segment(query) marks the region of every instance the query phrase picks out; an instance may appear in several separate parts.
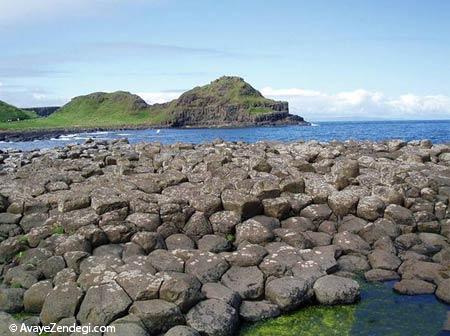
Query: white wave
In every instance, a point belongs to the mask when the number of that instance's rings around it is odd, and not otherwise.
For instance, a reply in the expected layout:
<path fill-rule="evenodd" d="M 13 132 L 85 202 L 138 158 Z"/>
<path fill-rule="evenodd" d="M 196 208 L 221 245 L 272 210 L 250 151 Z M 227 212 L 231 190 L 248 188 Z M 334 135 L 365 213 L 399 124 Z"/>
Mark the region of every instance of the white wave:
<path fill-rule="evenodd" d="M 108 134 L 111 132 L 105 131 L 96 131 L 98 132 L 87 133 L 91 135 L 97 135 Z"/>
<path fill-rule="evenodd" d="M 319 124 L 311 123 L 310 122 L 310 126 L 315 127 L 321 126 Z"/>
<path fill-rule="evenodd" d="M 86 140 L 90 138 L 88 137 L 81 137 L 78 136 L 74 137 L 67 138 L 67 137 L 52 138 L 49 140 L 54 141 L 71 141 L 82 140 Z"/>
<path fill-rule="evenodd" d="M 73 138 L 79 136 L 79 134 L 77 133 L 73 134 L 71 134 L 61 135 L 60 138 Z"/>

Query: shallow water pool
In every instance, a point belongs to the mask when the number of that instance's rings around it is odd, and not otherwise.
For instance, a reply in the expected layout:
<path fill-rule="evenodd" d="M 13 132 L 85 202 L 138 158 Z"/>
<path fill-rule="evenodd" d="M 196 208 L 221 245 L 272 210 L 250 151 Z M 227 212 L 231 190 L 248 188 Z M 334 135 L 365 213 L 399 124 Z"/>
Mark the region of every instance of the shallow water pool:
<path fill-rule="evenodd" d="M 385 283 L 362 283 L 361 301 L 357 304 L 348 306 L 335 306 L 331 307 L 315 306 L 306 307 L 296 312 L 273 319 L 243 326 L 239 334 L 241 336 L 296 336 L 339 335 L 384 336 L 399 335 L 417 336 L 450 335 L 450 333 L 442 331 L 450 306 L 440 302 L 432 295 L 406 296 L 398 295 L 392 291 L 393 282 Z"/>

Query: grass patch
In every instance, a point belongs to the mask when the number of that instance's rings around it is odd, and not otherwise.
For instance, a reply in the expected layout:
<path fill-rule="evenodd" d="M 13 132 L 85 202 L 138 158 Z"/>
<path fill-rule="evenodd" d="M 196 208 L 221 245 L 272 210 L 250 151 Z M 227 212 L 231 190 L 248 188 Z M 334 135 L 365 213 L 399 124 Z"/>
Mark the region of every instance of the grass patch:
<path fill-rule="evenodd" d="M 19 283 L 12 283 L 10 287 L 13 288 L 22 288 L 22 285 Z"/>
<path fill-rule="evenodd" d="M 15 255 L 14 259 L 18 262 L 20 263 L 21 259 L 22 259 L 24 254 L 23 251 L 21 251 Z"/>
<path fill-rule="evenodd" d="M 35 316 L 32 314 L 27 312 L 21 311 L 23 312 L 20 312 L 12 314 L 12 317 L 15 319 L 19 321 L 22 321 L 30 317 Z"/>
<path fill-rule="evenodd" d="M 28 237 L 25 235 L 21 235 L 20 237 L 19 235 L 18 241 L 23 244 L 28 244 Z"/>
<path fill-rule="evenodd" d="M 225 238 L 226 238 L 226 240 L 230 242 L 234 242 L 236 238 L 234 234 L 227 234 Z"/>
<path fill-rule="evenodd" d="M 61 226 L 56 226 L 52 229 L 52 233 L 54 234 L 61 235 L 65 233 L 65 231 L 63 227 Z"/>
<path fill-rule="evenodd" d="M 257 115 L 270 113 L 274 112 L 269 108 L 263 107 L 250 107 L 248 111 L 249 111 L 249 113 L 253 115 Z"/>

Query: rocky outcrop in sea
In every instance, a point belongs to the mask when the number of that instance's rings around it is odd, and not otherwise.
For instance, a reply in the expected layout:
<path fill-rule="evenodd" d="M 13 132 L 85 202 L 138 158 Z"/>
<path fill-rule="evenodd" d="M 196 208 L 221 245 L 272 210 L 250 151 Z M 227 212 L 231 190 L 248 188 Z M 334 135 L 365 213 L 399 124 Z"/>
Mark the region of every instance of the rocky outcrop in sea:
<path fill-rule="evenodd" d="M 450 195 L 450 145 L 433 145 L 430 141 L 342 142 L 319 143 L 315 141 L 287 143 L 260 142 L 253 144 L 217 141 L 201 145 L 145 143 L 132 145 L 126 139 L 109 142 L 89 140 L 84 144 L 30 152 L 0 152 L 0 275 L 0 331 L 9 336 L 4 326 L 21 319 L 30 325 L 109 325 L 117 327 L 115 335 L 234 335 L 243 321 L 251 322 L 274 317 L 313 303 L 328 305 L 353 303 L 359 299 L 360 289 L 354 278 L 361 274 L 367 281 L 398 280 L 394 290 L 405 295 L 432 293 L 445 302 L 450 302 L 450 212 L 448 204 Z"/>

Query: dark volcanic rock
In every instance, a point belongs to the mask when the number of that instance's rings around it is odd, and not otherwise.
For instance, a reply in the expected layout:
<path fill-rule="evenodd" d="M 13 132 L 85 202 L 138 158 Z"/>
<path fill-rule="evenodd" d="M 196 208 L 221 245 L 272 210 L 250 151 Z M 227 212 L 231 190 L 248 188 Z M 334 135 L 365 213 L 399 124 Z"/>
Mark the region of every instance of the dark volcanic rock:
<path fill-rule="evenodd" d="M 398 282 L 394 284 L 394 290 L 398 293 L 408 295 L 433 294 L 437 287 L 433 284 L 422 280 L 414 279 L 405 279 Z"/>
<path fill-rule="evenodd" d="M 112 283 L 105 284 L 98 286 L 94 286 L 89 289 L 86 294 L 81 305 L 77 318 L 82 323 L 91 323 L 94 325 L 107 325 L 116 318 L 125 312 L 132 302 L 131 300 L 124 290 L 116 283 L 112 281 Z"/>
<path fill-rule="evenodd" d="M 155 299 L 157 300 L 137 301 L 130 307 L 129 312 L 134 315 L 140 318 L 140 319 L 144 324 L 146 329 L 150 334 L 154 334 L 156 335 L 167 331 L 174 326 L 180 324 L 184 324 L 184 318 L 178 306 L 172 303 L 163 300 Z"/>
<path fill-rule="evenodd" d="M 256 299 L 260 298 L 264 291 L 264 276 L 262 272 L 255 266 L 251 267 L 242 267 L 232 266 L 222 277 L 222 283 L 229 288 L 236 292 L 240 295 L 242 299 Z"/>
<path fill-rule="evenodd" d="M 241 215 L 242 219 L 246 219 L 263 213 L 263 207 L 261 203 L 258 199 L 251 196 L 241 191 L 235 190 L 225 190 L 222 194 L 222 201 L 224 209 L 229 211 L 233 211 Z"/>
<path fill-rule="evenodd" d="M 188 274 L 173 272 L 168 272 L 163 275 L 163 282 L 159 291 L 159 298 L 177 304 L 182 311 L 186 311 L 202 299 L 201 290 L 202 284 L 196 277 Z"/>
<path fill-rule="evenodd" d="M 187 324 L 197 330 L 202 334 L 214 336 L 229 336 L 233 335 L 238 325 L 238 313 L 234 308 L 223 301 L 214 299 L 209 299 L 199 303 L 190 310 L 186 316 Z"/>
<path fill-rule="evenodd" d="M 282 310 L 288 311 L 296 308 L 304 302 L 309 299 L 308 288 L 308 284 L 303 280 L 298 278 L 292 277 L 283 277 L 281 278 L 275 279 L 268 282 L 266 286 L 265 292 L 266 298 L 278 306 Z"/>
<path fill-rule="evenodd" d="M 359 297 L 360 293 L 359 284 L 355 281 L 351 279 L 344 278 L 332 275 L 327 275 L 317 280 L 314 286 L 314 291 L 316 298 L 320 303 L 329 305 L 338 304 L 346 304 L 355 302 Z"/>
<path fill-rule="evenodd" d="M 241 304 L 241 299 L 240 295 L 236 292 L 225 286 L 219 283 L 205 283 L 202 288 L 202 292 L 205 298 L 210 299 L 216 299 L 221 300 L 234 307 L 235 308 L 239 308 L 240 302 Z"/>
<path fill-rule="evenodd" d="M 46 325 L 48 325 L 53 322 L 59 322 L 62 318 L 73 317 L 75 314 L 83 296 L 83 291 L 73 283 L 70 283 L 56 287 L 46 296 L 40 316 L 41 321 Z"/>
<path fill-rule="evenodd" d="M 255 322 L 266 319 L 275 317 L 280 315 L 280 311 L 277 305 L 271 303 L 267 301 L 243 301 L 240 307 L 239 313 L 241 318 L 245 321 Z"/>
<path fill-rule="evenodd" d="M 15 313 L 19 312 L 23 310 L 23 298 L 25 290 L 21 288 L 0 288 L 0 310 L 10 313 Z"/>
<path fill-rule="evenodd" d="M 441 300 L 448 304 L 449 302 L 450 304 L 450 281 L 449 279 L 445 279 L 439 283 L 436 292 L 436 296 Z"/>
<path fill-rule="evenodd" d="M 203 283 L 211 282 L 215 282 L 219 281 L 223 274 L 227 271 L 230 266 L 223 257 L 217 255 L 209 252 L 199 253 L 200 254 L 195 255 L 187 260 L 186 265 L 186 273 L 191 274 L 195 276 Z"/>
<path fill-rule="evenodd" d="M 29 324 L 108 324 L 116 326 L 118 335 L 232 335 L 237 331 L 239 320 L 252 322 L 272 317 L 314 302 L 321 304 L 350 304 L 359 298 L 359 286 L 352 278 L 363 273 L 367 281 L 398 280 L 394 289 L 403 294 L 433 293 L 442 301 L 449 302 L 450 225 L 448 201 L 450 189 L 447 155 L 450 149 L 447 145 L 431 146 L 427 141 L 406 143 L 399 141 L 379 143 L 349 141 L 325 143 L 315 141 L 284 143 L 260 142 L 249 144 L 217 140 L 212 143 L 192 144 L 129 143 L 125 140 L 105 141 L 99 139 L 44 151 L 4 151 L 0 155 L 0 310 L 15 313 L 24 311 L 36 315 L 25 320 Z"/>

